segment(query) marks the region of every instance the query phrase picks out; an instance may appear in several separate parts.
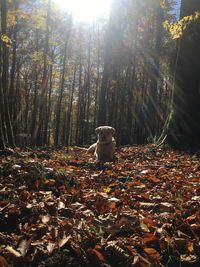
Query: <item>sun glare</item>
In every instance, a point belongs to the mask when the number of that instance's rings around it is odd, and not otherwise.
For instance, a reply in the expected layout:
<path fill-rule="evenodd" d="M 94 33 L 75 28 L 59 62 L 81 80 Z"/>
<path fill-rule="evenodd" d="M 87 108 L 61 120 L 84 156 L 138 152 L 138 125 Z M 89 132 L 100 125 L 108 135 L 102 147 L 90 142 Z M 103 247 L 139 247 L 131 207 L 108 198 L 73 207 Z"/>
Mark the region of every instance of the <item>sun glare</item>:
<path fill-rule="evenodd" d="M 78 21 L 92 21 L 104 14 L 108 14 L 112 0 L 54 0 L 55 3 L 63 9 L 69 11 L 73 14 L 75 20 Z"/>

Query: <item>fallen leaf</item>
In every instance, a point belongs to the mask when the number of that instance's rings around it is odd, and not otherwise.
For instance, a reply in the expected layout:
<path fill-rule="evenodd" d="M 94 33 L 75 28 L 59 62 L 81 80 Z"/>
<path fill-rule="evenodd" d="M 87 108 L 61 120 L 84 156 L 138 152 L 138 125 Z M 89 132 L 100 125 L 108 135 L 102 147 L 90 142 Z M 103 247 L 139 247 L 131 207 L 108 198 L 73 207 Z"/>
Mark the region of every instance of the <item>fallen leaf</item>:
<path fill-rule="evenodd" d="M 57 246 L 57 244 L 55 243 L 49 242 L 47 246 L 47 251 L 51 254 Z"/>
<path fill-rule="evenodd" d="M 21 253 L 20 253 L 16 250 L 10 246 L 7 246 L 5 249 L 10 253 L 16 257 L 21 257 Z"/>
<path fill-rule="evenodd" d="M 9 267 L 9 265 L 5 258 L 2 256 L 0 256 L 0 267 Z"/>
<path fill-rule="evenodd" d="M 161 257 L 161 256 L 155 249 L 151 248 L 145 248 L 143 249 L 146 254 L 147 254 L 149 258 L 155 261 L 160 261 Z"/>
<path fill-rule="evenodd" d="M 194 244 L 192 242 L 188 242 L 188 243 L 187 247 L 189 252 L 192 253 L 194 253 Z"/>
<path fill-rule="evenodd" d="M 87 251 L 88 254 L 91 262 L 92 262 L 93 266 L 96 266 L 97 264 L 99 265 L 103 263 L 104 261 L 105 263 L 104 255 L 103 257 L 102 253 L 95 249 L 89 248 Z"/>
<path fill-rule="evenodd" d="M 29 240 L 24 239 L 24 240 L 21 241 L 18 247 L 18 251 L 20 251 L 21 255 L 21 256 L 25 256 L 30 246 L 32 239 L 31 237 Z"/>
<path fill-rule="evenodd" d="M 60 239 L 58 243 L 59 245 L 59 247 L 63 247 L 72 237 L 71 235 L 66 236 L 66 235 L 65 233 L 61 239 Z"/>
<path fill-rule="evenodd" d="M 180 255 L 180 259 L 182 263 L 193 263 L 197 262 L 198 258 L 197 256 L 192 254 L 193 255 L 182 254 L 184 255 Z"/>
<path fill-rule="evenodd" d="M 142 230 L 142 231 L 146 232 L 150 232 L 150 231 L 147 225 L 142 221 L 140 221 L 140 226 Z"/>
<path fill-rule="evenodd" d="M 42 223 L 46 224 L 47 223 L 50 221 L 51 217 L 49 214 L 47 214 L 41 217 L 41 219 Z"/>
<path fill-rule="evenodd" d="M 142 242 L 145 244 L 158 244 L 159 240 L 158 239 L 155 235 L 151 233 L 148 233 L 144 235 L 142 239 Z"/>

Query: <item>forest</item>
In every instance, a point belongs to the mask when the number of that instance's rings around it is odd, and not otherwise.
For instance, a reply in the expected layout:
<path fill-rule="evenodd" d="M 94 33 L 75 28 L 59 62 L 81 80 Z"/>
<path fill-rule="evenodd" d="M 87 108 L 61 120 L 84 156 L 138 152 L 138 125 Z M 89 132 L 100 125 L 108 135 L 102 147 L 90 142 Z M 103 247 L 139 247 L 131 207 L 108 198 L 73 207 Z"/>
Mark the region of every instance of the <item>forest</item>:
<path fill-rule="evenodd" d="M 199 123 L 200 109 L 199 105 L 198 54 L 198 28 L 199 24 L 198 1 L 183 1 L 180 12 L 176 6 L 181 3 L 174 1 L 119 1 L 114 1 L 108 18 L 98 18 L 92 23 L 74 23 L 72 14 L 59 10 L 54 1 L 23 1 L 2 1 L 1 8 L 1 111 L 0 146 L 52 146 L 89 145 L 94 139 L 94 129 L 99 125 L 110 125 L 116 128 L 117 145 L 138 144 L 145 144 L 158 141 L 166 136 L 170 144 L 177 147 L 190 150 L 199 150 Z M 182 19 L 177 22 L 179 13 Z"/>
<path fill-rule="evenodd" d="M 100 1 L 28 0 L 0 0 L 0 267 L 24 266 L 123 267 L 179 267 L 200 267 L 200 52 L 200 0 L 111 0 L 109 10 L 89 18 L 94 12 L 91 7 Z M 98 126 L 112 126 L 116 145 L 115 155 L 111 162 L 98 162 L 98 152 L 94 155 L 86 153 L 87 148 L 99 138 L 95 133 Z M 85 18 L 77 18 L 74 12 L 66 8 L 68 3 L 76 2 Z"/>

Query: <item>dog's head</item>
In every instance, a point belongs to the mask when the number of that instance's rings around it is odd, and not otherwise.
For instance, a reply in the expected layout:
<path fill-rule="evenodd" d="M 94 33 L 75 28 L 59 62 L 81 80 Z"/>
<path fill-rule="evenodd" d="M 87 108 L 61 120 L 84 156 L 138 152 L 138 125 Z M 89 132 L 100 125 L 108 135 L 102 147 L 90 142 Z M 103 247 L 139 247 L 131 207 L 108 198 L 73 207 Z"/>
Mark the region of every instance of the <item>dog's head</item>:
<path fill-rule="evenodd" d="M 108 143 L 112 142 L 112 138 L 115 133 L 115 129 L 109 126 L 101 126 L 97 128 L 96 127 L 95 131 L 98 137 L 98 141 L 101 143 Z"/>

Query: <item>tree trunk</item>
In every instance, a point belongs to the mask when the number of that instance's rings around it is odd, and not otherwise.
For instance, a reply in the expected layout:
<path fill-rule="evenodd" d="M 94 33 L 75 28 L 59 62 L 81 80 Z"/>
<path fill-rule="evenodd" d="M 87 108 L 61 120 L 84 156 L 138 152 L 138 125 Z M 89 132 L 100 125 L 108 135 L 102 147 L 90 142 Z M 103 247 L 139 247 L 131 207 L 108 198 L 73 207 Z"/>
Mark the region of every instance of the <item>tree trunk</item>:
<path fill-rule="evenodd" d="M 152 141 L 158 132 L 158 123 L 160 116 L 160 112 L 158 104 L 158 89 L 160 74 L 160 57 L 162 41 L 162 31 L 163 27 L 162 24 L 164 16 L 163 11 L 160 5 L 160 3 L 156 3 L 156 14 L 155 18 L 156 22 L 156 29 L 155 36 L 156 34 L 155 43 L 155 47 L 153 53 L 152 61 L 150 64 L 150 73 L 151 79 L 149 93 L 147 121 L 148 129 L 148 135 L 151 139 Z"/>
<path fill-rule="evenodd" d="M 41 88 L 40 105 L 40 109 L 39 116 L 40 114 L 39 120 L 39 124 L 37 136 L 37 143 L 39 146 L 44 145 L 44 132 L 46 113 L 46 107 L 47 101 L 46 97 L 47 93 L 48 78 L 48 62 L 49 42 L 49 37 L 50 33 L 49 28 L 50 19 L 51 11 L 51 0 L 48 0 L 47 5 L 46 25 L 45 40 L 45 44 L 43 56 L 43 71 Z"/>
<path fill-rule="evenodd" d="M 63 56 L 62 71 L 60 85 L 60 89 L 57 102 L 56 120 L 55 133 L 55 137 L 54 142 L 56 146 L 60 144 L 60 140 L 59 135 L 60 137 L 60 131 L 61 115 L 62 105 L 64 90 L 65 79 L 66 73 L 65 74 L 66 70 L 67 55 L 67 51 L 68 41 L 69 36 L 67 36 L 67 40 L 66 38 L 63 54 Z"/>
<path fill-rule="evenodd" d="M 175 148 L 187 150 L 194 152 L 200 149 L 200 90 L 199 92 L 200 84 L 200 56 L 199 52 L 200 42 L 200 24 L 199 20 L 196 22 L 192 22 L 184 32 L 180 40 L 179 54 L 176 74 L 175 87 L 173 102 L 173 112 L 168 131 L 167 140 L 170 145 Z M 181 8 L 181 17 L 193 14 L 195 11 L 200 10 L 200 0 L 183 0 Z"/>
<path fill-rule="evenodd" d="M 67 112 L 66 110 L 65 123 L 66 127 L 63 132 L 63 145 L 68 147 L 70 143 L 69 140 L 70 133 L 71 133 L 73 129 L 71 129 L 72 110 L 73 104 L 74 94 L 76 79 L 76 72 L 77 70 L 75 65 L 75 68 L 73 78 L 72 87 L 71 89 L 69 102 Z"/>
<path fill-rule="evenodd" d="M 31 124 L 30 132 L 31 134 L 31 145 L 34 146 L 35 146 L 37 142 L 36 138 L 37 139 L 38 126 L 37 125 L 37 116 L 39 107 L 38 92 L 38 68 L 36 62 L 33 67 L 34 88 L 33 105 L 32 117 Z M 39 50 L 39 34 L 38 29 L 36 29 L 35 38 L 35 48 L 37 53 Z"/>
<path fill-rule="evenodd" d="M 8 56 L 8 47 L 6 43 L 4 41 L 2 44 L 2 75 L 1 77 L 3 94 L 4 98 L 4 109 L 5 117 L 6 133 L 8 137 L 8 145 L 12 146 L 13 148 L 15 145 L 14 138 L 9 109 L 8 100 L 8 69 L 9 65 Z M 1 27 L 2 35 L 7 35 L 7 5 L 6 0 L 1 0 Z"/>
<path fill-rule="evenodd" d="M 12 64 L 10 74 L 10 79 L 9 96 L 9 108 L 12 125 L 14 122 L 14 115 L 15 97 L 14 99 L 15 91 L 15 83 L 16 65 L 17 45 L 17 39 L 18 25 L 17 23 L 14 25 L 13 32 L 13 38 L 12 55 Z M 16 1 L 13 1 L 14 8 L 14 12 L 16 13 L 18 6 L 18 0 L 14 0 Z M 15 20 L 17 21 L 17 15 L 15 15 Z"/>

